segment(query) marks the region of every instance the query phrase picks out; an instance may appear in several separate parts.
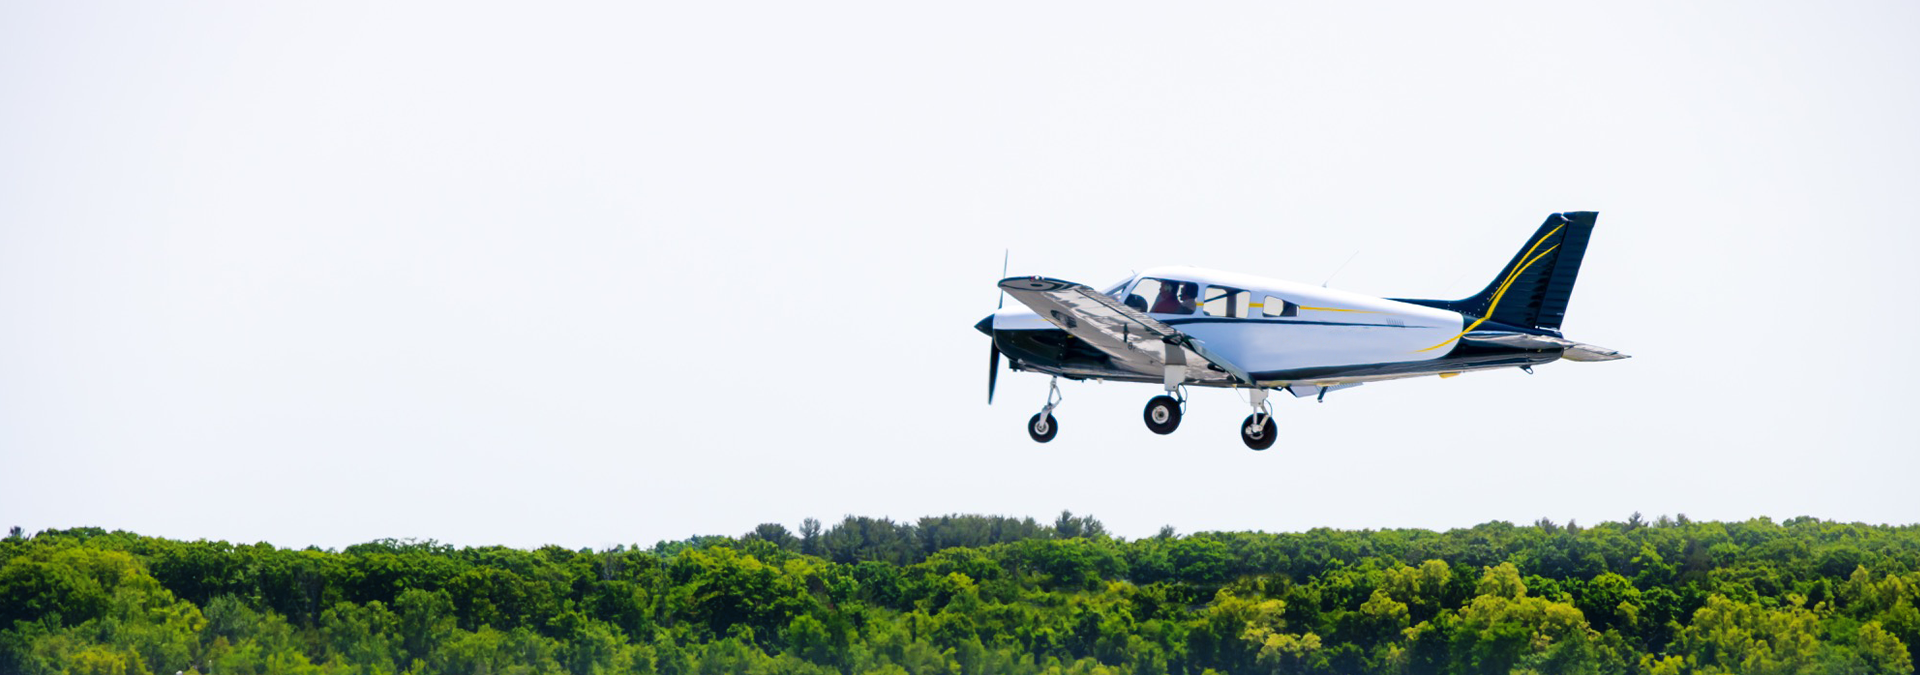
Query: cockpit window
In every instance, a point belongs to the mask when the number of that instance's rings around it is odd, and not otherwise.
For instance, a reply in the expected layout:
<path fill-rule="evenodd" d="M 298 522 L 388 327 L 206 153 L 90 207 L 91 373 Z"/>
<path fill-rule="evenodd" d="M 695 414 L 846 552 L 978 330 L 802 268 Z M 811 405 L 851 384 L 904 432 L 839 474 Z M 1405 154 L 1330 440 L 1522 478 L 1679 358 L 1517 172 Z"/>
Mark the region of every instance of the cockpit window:
<path fill-rule="evenodd" d="M 1125 303 L 1136 310 L 1164 314 L 1193 314 L 1196 310 L 1199 285 L 1193 282 L 1152 278 L 1142 278 L 1134 287 L 1132 293 L 1126 298 Z"/>
<path fill-rule="evenodd" d="M 1297 316 L 1298 306 L 1281 298 L 1269 295 L 1264 298 L 1262 310 L 1262 314 L 1267 317 L 1290 317 Z"/>
<path fill-rule="evenodd" d="M 1123 300 L 1122 293 L 1125 291 L 1128 284 L 1132 279 L 1130 278 L 1121 280 L 1101 293 L 1117 300 Z"/>
<path fill-rule="evenodd" d="M 1205 293 L 1204 311 L 1206 315 L 1216 317 L 1243 318 L 1247 317 L 1251 295 L 1248 291 L 1220 286 L 1209 286 Z"/>

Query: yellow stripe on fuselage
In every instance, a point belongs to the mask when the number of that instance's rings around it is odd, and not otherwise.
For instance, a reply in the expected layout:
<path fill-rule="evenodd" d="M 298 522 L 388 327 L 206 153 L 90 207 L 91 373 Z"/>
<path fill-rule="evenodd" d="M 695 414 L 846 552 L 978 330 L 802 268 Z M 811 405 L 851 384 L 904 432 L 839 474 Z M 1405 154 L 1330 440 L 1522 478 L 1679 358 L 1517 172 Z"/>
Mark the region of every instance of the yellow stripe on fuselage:
<path fill-rule="evenodd" d="M 1511 285 L 1525 269 L 1557 248 L 1557 244 L 1541 252 L 1536 256 L 1533 251 L 1563 228 L 1565 224 L 1558 226 L 1535 242 L 1528 250 L 1526 256 L 1522 258 L 1524 262 L 1509 274 L 1497 289 L 1485 314 L 1457 334 L 1435 345 L 1417 351 L 1416 353 L 1430 351 L 1443 347 L 1457 340 L 1487 320 L 1487 317 L 1492 315 Z"/>
<path fill-rule="evenodd" d="M 1378 311 L 1353 309 L 1349 309 L 1322 307 L 1298 306 L 1298 309 L 1303 310 L 1339 312 L 1358 313 L 1385 313 Z"/>

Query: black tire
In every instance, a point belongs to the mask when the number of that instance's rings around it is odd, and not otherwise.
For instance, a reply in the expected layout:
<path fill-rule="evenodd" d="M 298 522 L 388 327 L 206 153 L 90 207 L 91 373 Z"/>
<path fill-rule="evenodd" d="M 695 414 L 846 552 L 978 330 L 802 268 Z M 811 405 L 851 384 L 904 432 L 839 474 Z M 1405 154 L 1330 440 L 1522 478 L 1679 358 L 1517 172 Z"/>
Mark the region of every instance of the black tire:
<path fill-rule="evenodd" d="M 1147 427 L 1154 433 L 1162 435 L 1170 434 L 1177 429 L 1181 421 L 1182 416 L 1179 402 L 1170 396 L 1161 395 L 1150 399 L 1143 412 L 1143 417 Z"/>
<path fill-rule="evenodd" d="M 1030 437 L 1035 441 L 1041 443 L 1050 442 L 1058 433 L 1058 423 L 1051 414 L 1043 413 L 1038 413 L 1029 420 L 1028 430 Z"/>
<path fill-rule="evenodd" d="M 1241 435 L 1244 443 L 1251 449 L 1257 451 L 1262 451 L 1271 447 L 1277 439 L 1277 427 L 1274 422 L 1271 415 L 1266 415 L 1263 425 L 1257 428 L 1254 426 L 1255 416 L 1249 415 L 1241 426 Z"/>

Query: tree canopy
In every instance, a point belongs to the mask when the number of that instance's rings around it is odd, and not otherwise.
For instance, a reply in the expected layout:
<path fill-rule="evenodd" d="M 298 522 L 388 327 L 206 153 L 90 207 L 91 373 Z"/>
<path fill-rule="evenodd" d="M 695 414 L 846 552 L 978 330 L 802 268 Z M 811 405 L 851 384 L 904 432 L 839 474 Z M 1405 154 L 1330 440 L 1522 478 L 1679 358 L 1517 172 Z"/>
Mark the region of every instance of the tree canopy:
<path fill-rule="evenodd" d="M 820 674 L 1025 673 L 1912 673 L 1920 634 L 1920 526 L 1869 526 L 1812 519 L 1701 522 L 1663 517 L 1594 525 L 1496 522 L 1443 532 L 1420 530 L 1177 533 L 1172 527 L 1135 542 L 1111 536 L 1097 519 L 1064 512 L 1049 525 L 1030 518 L 948 515 L 907 522 L 850 516 L 829 527 L 809 518 L 795 531 L 769 522 L 736 537 L 711 536 L 606 550 L 457 548 L 430 541 L 375 541 L 338 551 L 154 538 L 89 528 L 11 534 L 0 545 L 0 673 L 461 673 L 816 673 Z"/>

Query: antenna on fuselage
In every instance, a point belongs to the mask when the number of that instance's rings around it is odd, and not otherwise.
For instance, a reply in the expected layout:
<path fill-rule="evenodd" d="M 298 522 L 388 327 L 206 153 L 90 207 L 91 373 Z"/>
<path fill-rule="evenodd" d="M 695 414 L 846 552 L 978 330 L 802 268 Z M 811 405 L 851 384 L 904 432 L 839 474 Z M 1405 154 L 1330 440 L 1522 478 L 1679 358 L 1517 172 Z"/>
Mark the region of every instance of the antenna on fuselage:
<path fill-rule="evenodd" d="M 1323 288 L 1327 287 L 1330 282 L 1356 257 L 1360 250 L 1356 248 L 1356 251 L 1331 274 L 1322 284 Z"/>

